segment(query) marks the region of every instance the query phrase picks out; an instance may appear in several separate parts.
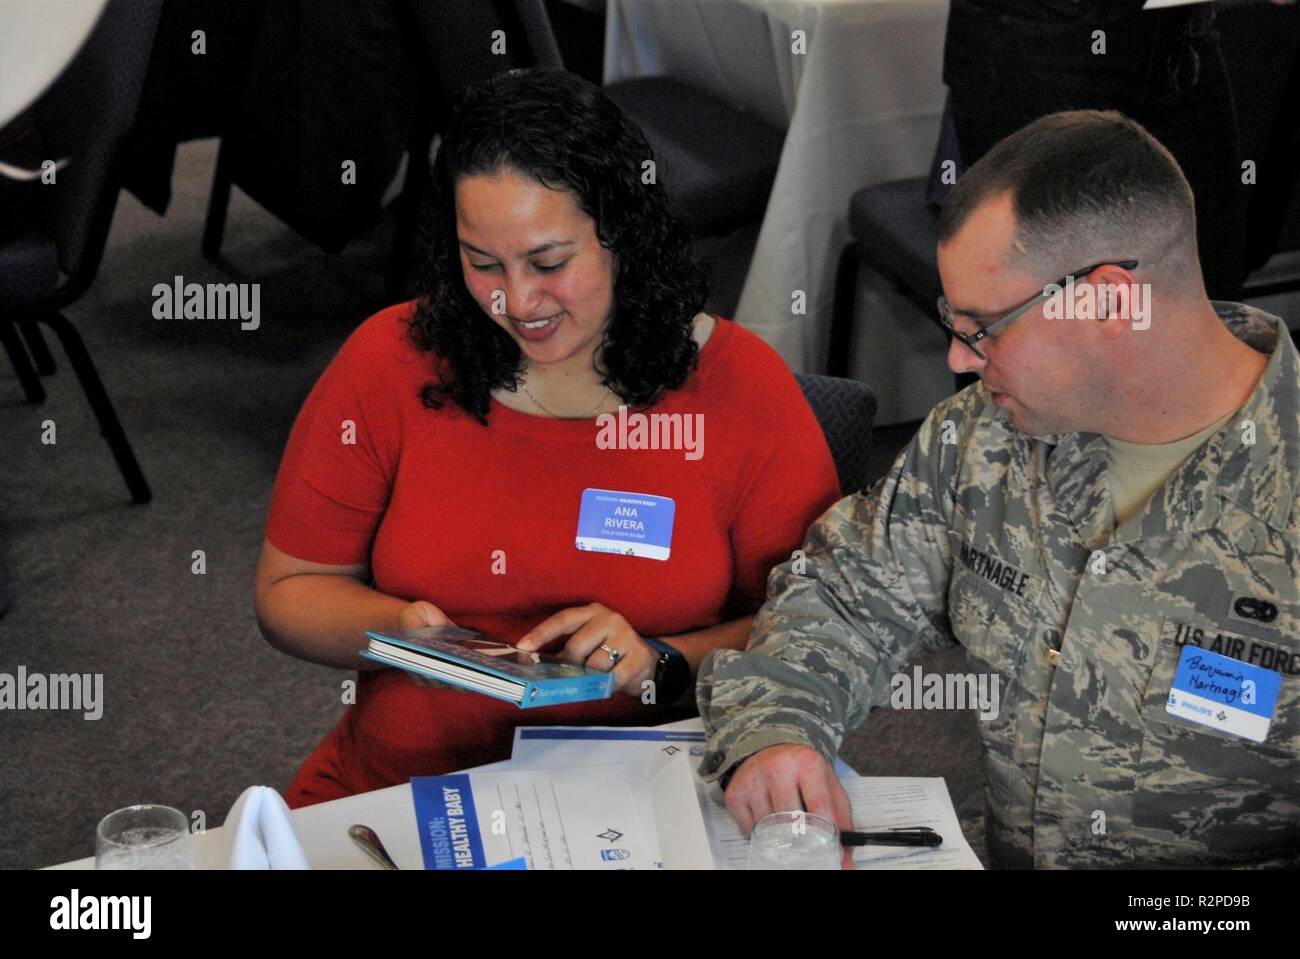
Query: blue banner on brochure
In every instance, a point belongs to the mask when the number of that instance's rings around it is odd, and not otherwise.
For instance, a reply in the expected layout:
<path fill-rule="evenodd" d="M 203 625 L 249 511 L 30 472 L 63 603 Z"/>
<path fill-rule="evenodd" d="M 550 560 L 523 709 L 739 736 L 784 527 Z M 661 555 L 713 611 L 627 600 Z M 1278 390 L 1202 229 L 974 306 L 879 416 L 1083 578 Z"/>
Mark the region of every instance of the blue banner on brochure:
<path fill-rule="evenodd" d="M 487 868 L 469 776 L 463 773 L 438 777 L 414 777 L 411 784 L 425 865 L 426 869 L 482 869 Z"/>
<path fill-rule="evenodd" d="M 413 777 L 410 783 L 425 864 L 427 869 L 452 870 L 504 869 L 551 870 L 654 868 L 655 826 L 653 814 L 643 826 L 626 768 L 618 763 L 591 767 L 543 769 L 483 769 L 437 777 Z"/>

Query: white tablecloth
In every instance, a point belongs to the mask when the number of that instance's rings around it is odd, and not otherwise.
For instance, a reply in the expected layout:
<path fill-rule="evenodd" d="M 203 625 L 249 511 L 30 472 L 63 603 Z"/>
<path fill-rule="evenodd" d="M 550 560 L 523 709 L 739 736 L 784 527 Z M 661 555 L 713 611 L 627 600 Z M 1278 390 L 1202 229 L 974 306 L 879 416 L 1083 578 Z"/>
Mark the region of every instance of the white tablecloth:
<path fill-rule="evenodd" d="M 854 191 L 874 183 L 926 174 L 936 145 L 944 97 L 941 64 L 948 0 L 609 0 L 604 81 L 663 73 L 694 84 L 788 130 L 778 173 L 734 320 L 764 337 L 797 372 L 820 372 L 825 365 L 835 271 L 839 253 L 848 239 L 847 206 Z M 807 53 L 792 52 L 792 33 L 805 30 Z M 806 316 L 792 313 L 796 290 L 806 293 Z"/>
<path fill-rule="evenodd" d="M 373 828 L 400 869 L 423 869 L 423 860 L 410 784 L 404 784 L 293 810 L 291 816 L 295 831 L 313 869 L 381 869 L 349 837 L 347 830 L 353 823 L 362 823 Z M 193 853 L 196 868 L 201 870 L 224 869 L 228 866 L 223 858 L 227 849 L 221 826 L 193 836 Z M 94 858 L 90 857 L 49 867 L 55 869 L 94 869 Z"/>
<path fill-rule="evenodd" d="M 295 832 L 312 869 L 383 869 L 355 844 L 348 834 L 350 825 L 360 823 L 372 828 L 399 869 L 424 869 L 424 862 L 411 787 L 408 783 L 291 810 L 290 814 Z M 220 870 L 228 867 L 224 858 L 227 848 L 221 826 L 193 836 L 192 846 L 195 869 Z M 94 860 L 94 856 L 46 867 L 53 870 L 94 870 Z M 663 729 L 699 729 L 701 720 L 694 718 L 662 725 Z M 509 767 L 506 761 L 463 770 L 459 772 L 484 771 Z"/>
<path fill-rule="evenodd" d="M 0 0 L 0 126 L 4 125 L 33 102 L 59 75 L 87 38 L 108 0 Z"/>

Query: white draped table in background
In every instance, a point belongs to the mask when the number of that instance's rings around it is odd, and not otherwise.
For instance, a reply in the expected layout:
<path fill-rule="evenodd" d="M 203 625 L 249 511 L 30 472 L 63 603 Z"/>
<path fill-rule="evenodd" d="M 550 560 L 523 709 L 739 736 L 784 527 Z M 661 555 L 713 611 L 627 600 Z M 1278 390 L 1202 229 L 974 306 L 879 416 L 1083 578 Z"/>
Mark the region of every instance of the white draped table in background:
<path fill-rule="evenodd" d="M 28 106 L 55 80 L 81 47 L 107 4 L 107 0 L 0 0 L 0 127 L 7 123 Z"/>
<path fill-rule="evenodd" d="M 936 145 L 944 97 L 941 66 L 948 0 L 608 0 L 604 81 L 667 74 L 713 93 L 787 131 L 779 169 L 734 319 L 766 339 L 797 372 L 820 372 L 825 365 L 836 263 L 848 237 L 847 208 L 854 191 L 874 183 L 926 174 Z M 793 293 L 806 293 L 806 315 L 793 315 Z M 793 31 L 806 34 L 806 54 L 792 52 Z"/>

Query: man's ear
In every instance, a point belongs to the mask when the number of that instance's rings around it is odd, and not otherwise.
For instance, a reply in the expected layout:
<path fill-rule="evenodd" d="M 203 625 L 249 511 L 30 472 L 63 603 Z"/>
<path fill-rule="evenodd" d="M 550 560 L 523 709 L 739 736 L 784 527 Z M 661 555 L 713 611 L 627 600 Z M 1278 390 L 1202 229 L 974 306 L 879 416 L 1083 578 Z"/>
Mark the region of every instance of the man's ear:
<path fill-rule="evenodd" d="M 1096 321 L 1100 324 L 1099 331 L 1105 339 L 1115 339 L 1131 327 L 1146 329 L 1143 323 L 1149 298 L 1143 291 L 1141 284 L 1136 283 L 1130 272 L 1116 265 L 1106 264 L 1094 271 L 1090 279 L 1095 288 L 1096 300 Z"/>

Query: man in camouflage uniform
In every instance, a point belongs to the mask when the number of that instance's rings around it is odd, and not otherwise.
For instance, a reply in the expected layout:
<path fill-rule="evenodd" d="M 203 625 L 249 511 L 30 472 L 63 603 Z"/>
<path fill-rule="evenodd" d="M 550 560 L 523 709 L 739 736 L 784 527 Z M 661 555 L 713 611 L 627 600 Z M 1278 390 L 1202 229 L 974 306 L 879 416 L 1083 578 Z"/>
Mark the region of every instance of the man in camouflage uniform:
<path fill-rule="evenodd" d="M 711 738 L 700 773 L 725 788 L 728 807 L 745 830 L 767 812 L 802 807 L 851 825 L 848 803 L 829 766 L 845 733 L 890 699 L 891 679 L 918 648 L 961 642 L 974 672 L 999 677 L 1001 708 L 980 727 L 984 747 L 990 856 L 997 866 L 1296 865 L 1300 852 L 1300 361 L 1283 323 L 1255 308 L 1206 300 L 1197 263 L 1191 195 L 1173 159 L 1138 124 L 1112 113 L 1084 111 L 1046 116 L 1001 142 L 959 181 L 941 220 L 939 262 L 947 298 L 940 310 L 955 333 L 948 364 L 982 380 L 936 407 L 879 485 L 839 502 L 813 525 L 802 555 L 775 569 L 747 652 L 716 650 L 701 667 L 698 699 Z M 1165 710 L 1181 648 L 1187 642 L 1283 673 L 1268 738 L 1259 743 L 1183 719 Z M 1204 436 L 1118 524 L 1113 490 L 1115 440 L 1165 451 Z M 1134 298 L 1103 298 L 1093 316 L 1052 320 L 1043 283 L 1072 271 L 1082 283 L 1149 290 L 1146 317 Z"/>

